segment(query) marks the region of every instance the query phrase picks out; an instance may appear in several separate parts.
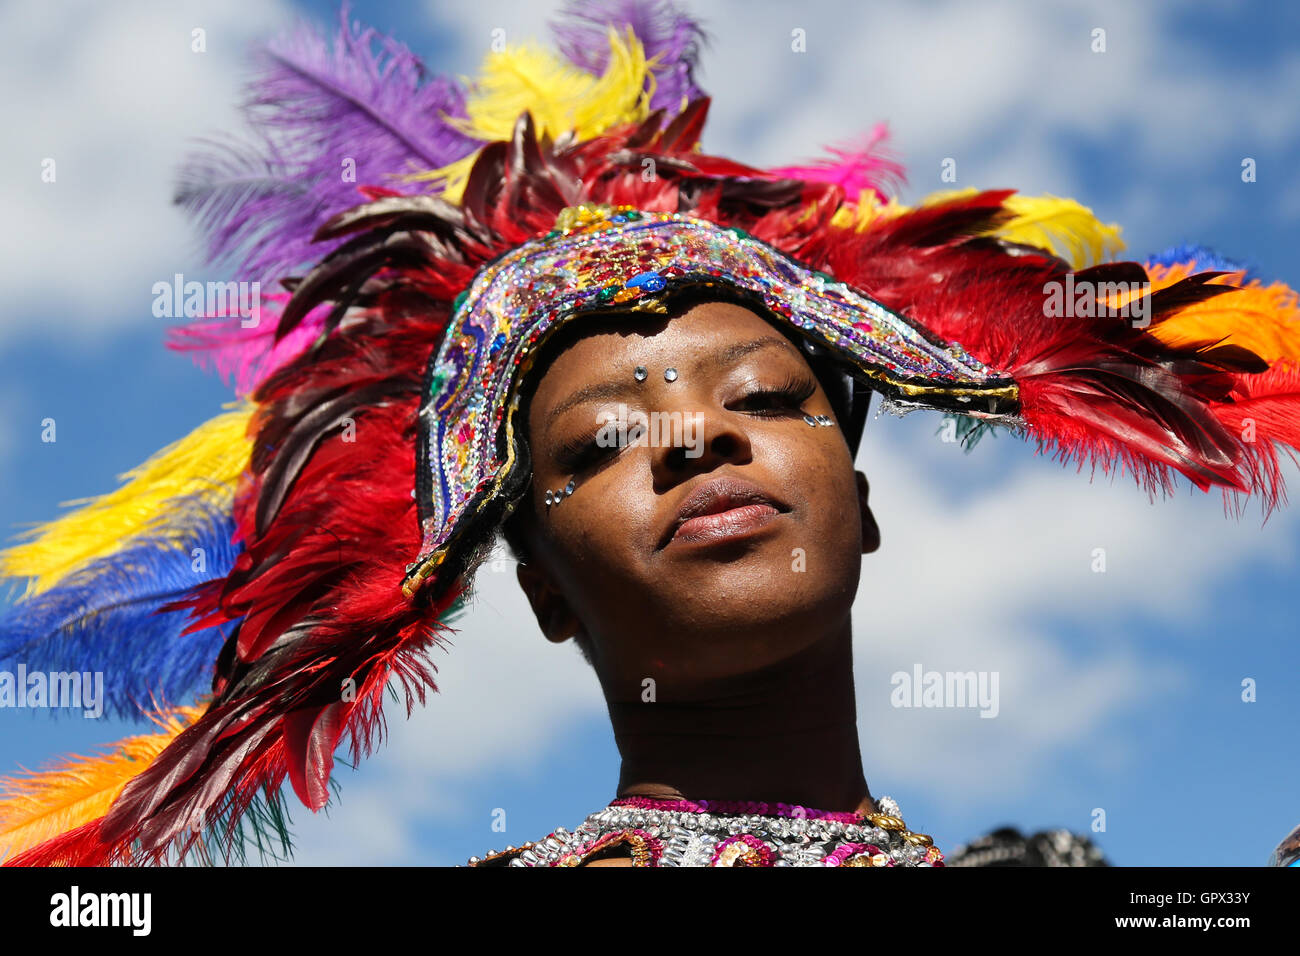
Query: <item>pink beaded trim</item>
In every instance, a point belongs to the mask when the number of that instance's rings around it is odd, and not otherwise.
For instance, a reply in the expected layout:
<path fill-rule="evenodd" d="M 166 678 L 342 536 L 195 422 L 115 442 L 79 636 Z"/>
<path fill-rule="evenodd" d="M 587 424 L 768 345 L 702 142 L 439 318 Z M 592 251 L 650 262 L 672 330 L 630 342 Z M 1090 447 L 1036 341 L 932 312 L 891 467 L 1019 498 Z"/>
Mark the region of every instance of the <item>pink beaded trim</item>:
<path fill-rule="evenodd" d="M 857 823 L 865 819 L 859 812 L 825 811 L 781 803 L 774 804 L 748 801 L 722 801 L 704 800 L 698 801 L 674 800 L 637 796 L 616 799 L 610 803 L 611 807 L 630 807 L 671 812 L 710 813 L 726 815 L 737 814 L 752 814 L 802 819 L 826 820 L 844 823 Z"/>
<path fill-rule="evenodd" d="M 824 859 L 823 866 L 840 866 L 850 857 L 862 854 L 873 856 L 884 854 L 882 850 L 873 844 L 847 843 L 841 845 Z M 894 866 L 892 859 L 885 865 Z"/>
<path fill-rule="evenodd" d="M 664 850 L 662 842 L 656 837 L 646 831 L 636 828 L 624 830 L 610 832 L 582 844 L 564 857 L 550 864 L 554 867 L 569 865 L 565 861 L 575 860 L 583 862 L 592 854 L 612 844 L 628 841 L 631 836 L 642 841 L 651 866 L 658 866 Z"/>

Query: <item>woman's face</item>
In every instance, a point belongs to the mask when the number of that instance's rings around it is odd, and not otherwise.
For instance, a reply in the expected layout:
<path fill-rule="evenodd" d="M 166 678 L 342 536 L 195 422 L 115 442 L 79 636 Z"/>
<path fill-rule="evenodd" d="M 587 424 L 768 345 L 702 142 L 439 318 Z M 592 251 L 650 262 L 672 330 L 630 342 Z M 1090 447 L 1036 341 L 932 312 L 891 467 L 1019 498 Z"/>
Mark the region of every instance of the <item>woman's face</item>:
<path fill-rule="evenodd" d="M 845 626 L 858 585 L 861 554 L 878 546 L 879 535 L 866 503 L 866 479 L 856 472 L 841 428 L 808 425 L 805 415 L 834 417 L 831 405 L 800 351 L 762 317 L 741 305 L 708 301 L 667 320 L 660 317 L 599 326 L 559 354 L 536 385 L 526 429 L 534 468 L 522 527 L 529 554 L 518 575 L 545 633 L 557 642 L 584 631 L 607 697 L 636 700 L 651 677 L 660 700 L 706 694 L 709 683 L 781 661 Z M 573 481 L 574 492 L 548 508 L 544 495 Z"/>

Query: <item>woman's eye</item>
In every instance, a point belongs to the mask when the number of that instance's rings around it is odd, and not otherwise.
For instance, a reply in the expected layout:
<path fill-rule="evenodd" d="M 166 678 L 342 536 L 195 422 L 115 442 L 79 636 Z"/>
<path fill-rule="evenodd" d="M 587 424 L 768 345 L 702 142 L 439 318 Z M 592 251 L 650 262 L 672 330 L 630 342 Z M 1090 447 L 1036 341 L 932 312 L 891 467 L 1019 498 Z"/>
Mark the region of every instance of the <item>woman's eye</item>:
<path fill-rule="evenodd" d="M 739 403 L 741 410 L 769 414 L 800 410 L 802 406 L 815 391 L 815 383 L 808 381 L 794 380 L 774 388 L 761 387 L 751 390 Z"/>
<path fill-rule="evenodd" d="M 618 445 L 602 441 L 597 437 L 580 437 L 566 443 L 557 451 L 556 462 L 561 471 L 578 471 L 596 464 L 612 453 L 618 450 Z"/>

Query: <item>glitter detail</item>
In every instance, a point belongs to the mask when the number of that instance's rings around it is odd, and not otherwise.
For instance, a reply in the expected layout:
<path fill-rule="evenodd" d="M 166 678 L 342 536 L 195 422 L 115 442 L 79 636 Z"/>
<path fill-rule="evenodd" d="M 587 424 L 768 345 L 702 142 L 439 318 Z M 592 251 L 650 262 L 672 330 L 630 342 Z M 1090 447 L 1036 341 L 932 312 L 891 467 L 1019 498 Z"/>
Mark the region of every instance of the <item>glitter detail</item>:
<path fill-rule="evenodd" d="M 744 833 L 722 839 L 717 843 L 711 858 L 712 865 L 716 867 L 771 867 L 779 857 L 777 852 L 765 842 L 751 834 Z"/>

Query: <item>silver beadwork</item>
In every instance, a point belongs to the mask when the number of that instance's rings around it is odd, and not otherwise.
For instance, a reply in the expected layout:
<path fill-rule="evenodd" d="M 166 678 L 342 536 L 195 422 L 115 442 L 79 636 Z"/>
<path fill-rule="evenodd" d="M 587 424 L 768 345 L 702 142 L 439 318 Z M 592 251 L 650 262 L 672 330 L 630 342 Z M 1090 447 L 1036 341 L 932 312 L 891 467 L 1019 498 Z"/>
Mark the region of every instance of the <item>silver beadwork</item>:
<path fill-rule="evenodd" d="M 663 867 L 711 867 L 718 842 L 743 834 L 750 834 L 764 841 L 775 854 L 774 866 L 828 866 L 839 861 L 829 859 L 844 843 L 857 845 L 872 844 L 895 866 L 930 866 L 928 847 L 912 845 L 899 831 L 880 829 L 867 822 L 849 823 L 826 819 L 648 809 L 633 807 L 608 807 L 589 815 L 572 833 L 561 827 L 508 862 L 513 866 L 553 866 L 572 854 L 579 854 L 598 839 L 634 828 L 659 841 L 663 849 L 656 865 Z M 876 801 L 881 813 L 903 818 L 897 802 L 883 796 Z"/>

